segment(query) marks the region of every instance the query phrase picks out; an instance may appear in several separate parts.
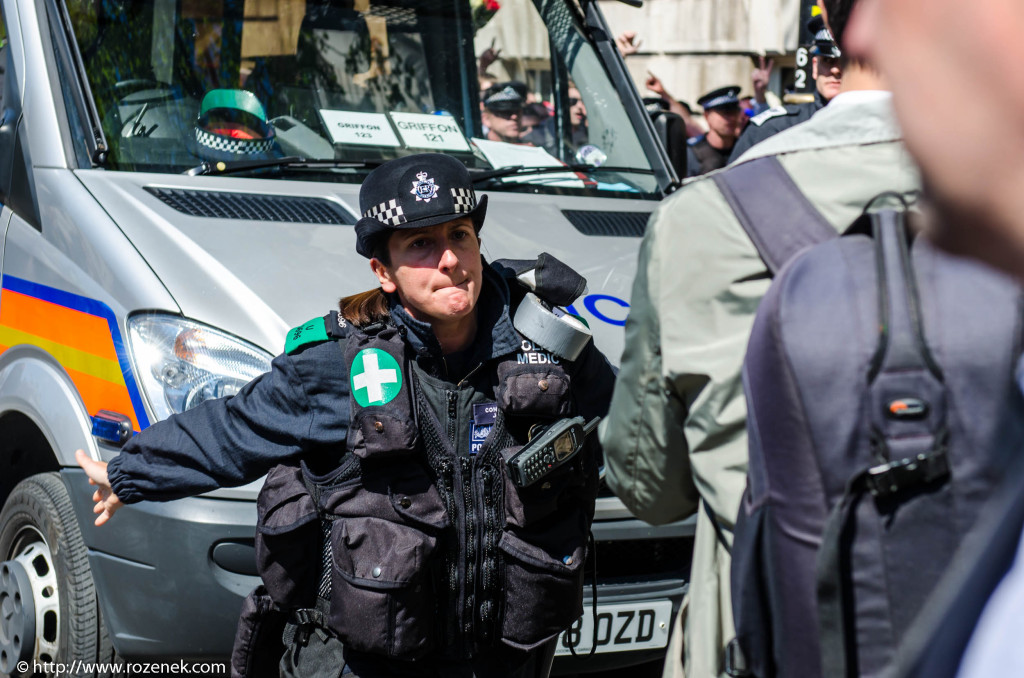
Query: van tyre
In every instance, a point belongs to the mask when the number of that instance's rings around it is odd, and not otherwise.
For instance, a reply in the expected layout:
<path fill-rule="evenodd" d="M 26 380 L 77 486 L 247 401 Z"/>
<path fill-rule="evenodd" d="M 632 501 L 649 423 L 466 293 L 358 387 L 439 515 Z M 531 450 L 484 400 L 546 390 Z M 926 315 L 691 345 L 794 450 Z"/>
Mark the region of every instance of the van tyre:
<path fill-rule="evenodd" d="M 46 473 L 30 477 L 18 484 L 8 498 L 0 516 L 0 665 L 0 674 L 19 676 L 38 675 L 14 669 L 18 661 L 37 662 L 95 662 L 98 658 L 101 641 L 99 609 L 87 553 L 70 499 L 58 473 Z"/>

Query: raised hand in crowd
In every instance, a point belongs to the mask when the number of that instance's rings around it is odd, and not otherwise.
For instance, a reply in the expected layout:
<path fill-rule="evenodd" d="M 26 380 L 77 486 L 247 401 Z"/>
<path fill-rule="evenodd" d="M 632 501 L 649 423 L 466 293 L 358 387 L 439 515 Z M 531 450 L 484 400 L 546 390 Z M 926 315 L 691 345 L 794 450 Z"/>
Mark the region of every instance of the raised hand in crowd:
<path fill-rule="evenodd" d="M 617 36 L 615 42 L 616 46 L 623 57 L 627 57 L 637 53 L 642 42 L 636 31 L 626 30 Z"/>
<path fill-rule="evenodd" d="M 762 56 L 759 59 L 759 66 L 753 70 L 751 77 L 755 101 L 759 104 L 767 104 L 766 94 L 775 63 L 773 59 Z"/>

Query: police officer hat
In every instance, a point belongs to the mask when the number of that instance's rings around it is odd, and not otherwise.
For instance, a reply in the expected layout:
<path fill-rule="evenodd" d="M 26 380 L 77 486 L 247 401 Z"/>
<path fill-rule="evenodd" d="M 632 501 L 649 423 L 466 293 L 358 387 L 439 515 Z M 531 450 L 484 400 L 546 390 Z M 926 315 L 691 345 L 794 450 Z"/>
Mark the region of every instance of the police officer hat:
<path fill-rule="evenodd" d="M 443 153 L 422 153 L 399 158 L 386 162 L 369 173 L 361 186 L 359 200 L 362 217 L 355 225 L 358 253 L 370 259 L 379 238 L 395 230 L 427 227 L 444 223 L 465 216 L 470 217 L 477 232 L 481 228 L 486 211 L 487 197 L 483 195 L 478 202 L 468 170 L 462 162 Z"/>
<path fill-rule="evenodd" d="M 814 56 L 819 56 L 835 58 L 841 57 L 842 53 L 824 22 L 824 18 L 820 15 L 814 17 L 808 21 L 807 26 L 808 31 L 814 36 L 812 42 L 810 53 Z"/>
<path fill-rule="evenodd" d="M 698 104 L 702 106 L 705 111 L 719 108 L 734 107 L 739 107 L 739 94 L 742 89 L 738 86 L 727 86 L 709 92 L 698 99 Z"/>
<path fill-rule="evenodd" d="M 527 92 L 527 87 L 524 83 L 516 81 L 510 81 L 496 84 L 486 90 L 483 96 L 483 103 L 486 108 L 495 112 L 515 112 L 523 108 Z"/>

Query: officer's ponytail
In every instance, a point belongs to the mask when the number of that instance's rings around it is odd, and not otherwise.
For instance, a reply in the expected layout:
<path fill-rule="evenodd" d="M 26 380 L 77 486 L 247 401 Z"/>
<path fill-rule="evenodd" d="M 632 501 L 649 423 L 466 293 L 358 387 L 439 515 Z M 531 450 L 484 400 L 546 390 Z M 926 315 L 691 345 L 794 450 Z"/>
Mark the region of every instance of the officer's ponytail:
<path fill-rule="evenodd" d="M 362 327 L 377 322 L 384 322 L 389 317 L 389 308 L 387 296 L 380 287 L 343 298 L 339 302 L 339 312 L 349 322 L 358 327 Z"/>

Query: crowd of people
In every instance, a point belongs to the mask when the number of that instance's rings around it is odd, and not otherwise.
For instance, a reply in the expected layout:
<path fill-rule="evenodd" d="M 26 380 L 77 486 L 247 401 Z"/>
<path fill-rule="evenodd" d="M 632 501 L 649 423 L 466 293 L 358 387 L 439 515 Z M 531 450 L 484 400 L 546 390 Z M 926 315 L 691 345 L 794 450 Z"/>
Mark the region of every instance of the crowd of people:
<path fill-rule="evenodd" d="M 732 85 L 700 98 L 707 127 L 687 148 L 693 179 L 659 205 L 643 237 L 618 375 L 591 344 L 571 360 L 530 367 L 513 356 L 526 341 L 509 316 L 526 294 L 515 281 L 530 266 L 538 271 L 534 293 L 558 306 L 583 289 L 578 275 L 551 259 L 490 266 L 479 255 L 487 198 L 477 199 L 465 166 L 439 153 L 385 162 L 361 187 L 357 241 L 381 287 L 342 300 L 339 310 L 296 329 L 271 371 L 234 396 L 170 418 L 135 437 L 109 466 L 78 455 L 96 489 L 97 524 L 105 523 L 126 501 L 169 499 L 270 475 L 260 499 L 260 562 L 270 599 L 286 598 L 309 614 L 283 621 L 287 675 L 315 676 L 326 661 L 354 676 L 545 676 L 550 669 L 554 638 L 576 612 L 602 454 L 609 486 L 638 517 L 656 524 L 698 516 L 689 590 L 667 653 L 665 676 L 1009 676 L 1024 672 L 1024 648 L 1015 635 L 1024 611 L 1024 491 L 1024 404 L 1019 317 L 1024 276 L 1024 123 L 1024 84 L 1015 68 L 1024 9 L 1017 0 L 818 0 L 823 22 L 815 29 L 815 101 L 797 108 L 766 105 L 767 62 L 761 61 L 750 102 Z M 532 423 L 569 413 L 605 419 L 566 471 L 535 487 L 495 479 L 494 472 L 532 438 Z M 517 82 L 488 82 L 480 108 L 488 140 L 545 146 L 550 113 Z M 646 85 L 694 130 L 692 113 L 652 74 Z M 979 122 L 974 135 L 953 134 L 958 114 L 950 101 L 970 102 Z M 577 91 L 569 90 L 573 134 L 586 139 L 586 113 Z M 443 562 L 431 601 L 417 585 L 431 557 Z M 332 579 L 295 563 L 351 558 Z M 466 463 L 469 432 L 486 425 L 489 436 L 473 463 Z M 635 33 L 623 33 L 617 43 L 625 56 L 637 45 Z M 454 525 L 461 531 L 442 549 L 440 535 Z M 422 449 L 425 464 L 397 462 Z M 509 589 L 492 589 L 500 567 Z"/>

